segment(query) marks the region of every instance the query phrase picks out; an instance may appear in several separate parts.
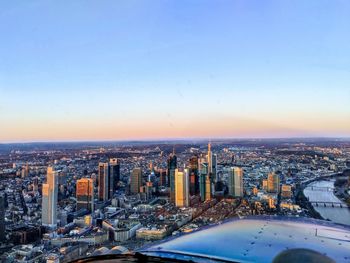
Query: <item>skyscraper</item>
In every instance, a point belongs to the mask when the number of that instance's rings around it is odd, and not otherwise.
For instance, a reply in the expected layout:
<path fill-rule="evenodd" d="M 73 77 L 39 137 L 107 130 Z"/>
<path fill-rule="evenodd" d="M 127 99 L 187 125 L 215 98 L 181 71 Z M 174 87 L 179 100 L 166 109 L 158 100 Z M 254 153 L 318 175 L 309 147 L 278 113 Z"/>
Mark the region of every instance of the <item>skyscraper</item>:
<path fill-rule="evenodd" d="M 116 190 L 117 190 L 118 184 L 120 180 L 120 163 L 118 159 L 116 158 L 111 158 L 109 164 L 110 164 L 109 183 L 109 199 L 112 198 Z"/>
<path fill-rule="evenodd" d="M 217 171 L 217 156 L 216 154 L 212 154 L 212 177 L 214 181 L 214 182 L 218 182 L 219 180 L 218 174 Z"/>
<path fill-rule="evenodd" d="M 211 148 L 211 143 L 209 143 L 208 144 L 207 162 L 208 164 L 208 172 L 210 176 L 210 178 L 212 182 L 216 182 L 218 181 L 217 174 L 217 157 L 216 155 L 212 153 Z"/>
<path fill-rule="evenodd" d="M 167 171 L 163 169 L 159 169 L 158 173 L 159 171 L 160 181 L 160 185 L 162 186 L 166 186 L 167 184 Z"/>
<path fill-rule="evenodd" d="M 101 201 L 107 201 L 109 198 L 109 183 L 110 177 L 109 164 L 107 163 L 99 163 L 98 170 L 98 199 Z"/>
<path fill-rule="evenodd" d="M 77 179 L 76 188 L 76 196 L 77 202 L 76 206 L 77 211 L 84 208 L 91 212 L 95 211 L 94 210 L 94 187 L 93 180 L 89 178 L 82 178 L 78 180 Z"/>
<path fill-rule="evenodd" d="M 206 200 L 211 200 L 212 186 L 213 184 L 211 182 L 210 176 L 211 175 L 207 174 L 205 180 L 205 200 L 208 201 Z"/>
<path fill-rule="evenodd" d="M 179 169 L 175 169 L 175 203 L 177 207 L 180 207 L 189 206 L 189 170 L 187 169 L 182 170 L 184 171 L 179 171 Z"/>
<path fill-rule="evenodd" d="M 229 167 L 228 185 L 229 195 L 236 197 L 243 197 L 243 169 L 239 167 L 231 167 L 230 169 Z"/>
<path fill-rule="evenodd" d="M 205 201 L 207 196 L 206 193 L 206 182 L 208 175 L 208 164 L 206 159 L 204 158 L 199 158 L 198 162 L 199 172 L 199 189 L 200 193 L 201 201 Z M 210 186 L 209 189 L 210 191 Z"/>
<path fill-rule="evenodd" d="M 131 174 L 130 183 L 130 191 L 132 194 L 136 194 L 140 192 L 140 188 L 142 183 L 142 172 L 141 168 L 134 168 Z"/>
<path fill-rule="evenodd" d="M 58 190 L 58 177 L 57 172 L 53 170 L 55 169 L 53 167 L 49 166 L 47 170 L 47 181 L 42 187 L 42 225 L 52 227 L 56 227 L 57 225 L 57 218 L 56 214 L 57 212 Z"/>
<path fill-rule="evenodd" d="M 109 163 L 99 163 L 98 172 L 98 199 L 102 201 L 105 201 L 111 199 L 117 189 L 118 182 L 120 181 L 120 163 L 118 159 L 117 158 L 113 158 L 109 160 Z"/>
<path fill-rule="evenodd" d="M 171 202 L 175 202 L 175 171 L 177 167 L 177 158 L 175 154 L 175 152 L 173 152 L 169 157 L 167 161 L 168 174 L 169 178 L 170 190 L 170 200 Z"/>
<path fill-rule="evenodd" d="M 199 187 L 198 168 L 198 157 L 196 156 L 194 156 L 190 158 L 188 168 L 189 168 L 190 186 L 190 193 L 191 195 L 195 195 L 199 193 Z"/>
<path fill-rule="evenodd" d="M 280 180 L 279 175 L 273 172 L 272 172 L 268 174 L 267 185 L 267 191 L 271 193 L 277 193 L 279 192 Z"/>

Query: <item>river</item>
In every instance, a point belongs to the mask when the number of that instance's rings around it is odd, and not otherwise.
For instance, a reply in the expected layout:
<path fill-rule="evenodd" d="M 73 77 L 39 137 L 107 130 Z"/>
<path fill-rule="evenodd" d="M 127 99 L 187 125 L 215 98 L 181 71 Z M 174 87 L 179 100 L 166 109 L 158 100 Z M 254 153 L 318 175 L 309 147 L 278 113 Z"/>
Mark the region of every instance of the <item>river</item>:
<path fill-rule="evenodd" d="M 309 198 L 310 201 L 338 202 L 342 202 L 346 207 L 346 204 L 340 200 L 334 195 L 333 191 L 327 191 L 326 188 L 334 188 L 334 180 L 330 181 L 317 181 L 309 184 L 304 190 L 304 195 Z M 316 211 L 320 213 L 321 216 L 325 219 L 329 219 L 334 222 L 343 224 L 350 225 L 350 209 L 347 208 L 333 207 L 330 206 L 325 208 L 323 204 L 319 204 L 319 206 L 313 205 Z"/>

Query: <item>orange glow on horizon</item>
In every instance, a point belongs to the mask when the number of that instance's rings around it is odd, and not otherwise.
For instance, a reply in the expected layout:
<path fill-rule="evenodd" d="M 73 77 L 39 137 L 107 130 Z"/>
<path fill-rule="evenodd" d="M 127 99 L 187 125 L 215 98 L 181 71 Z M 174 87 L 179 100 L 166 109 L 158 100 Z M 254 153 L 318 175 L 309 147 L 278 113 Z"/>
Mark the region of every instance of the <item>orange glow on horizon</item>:
<path fill-rule="evenodd" d="M 232 116 L 209 116 L 205 119 L 203 116 L 198 118 L 176 119 L 169 121 L 159 121 L 155 118 L 134 119 L 129 121 L 94 120 L 84 121 L 61 121 L 33 122 L 9 123 L 5 128 L 0 135 L 0 141 L 53 141 L 108 140 L 158 139 L 185 138 L 240 138 L 293 137 L 332 136 L 346 137 L 350 136 L 350 122 L 346 121 L 348 116 L 337 116 L 337 118 L 318 119 L 306 116 L 302 118 L 298 116 L 290 116 L 285 119 L 274 120 L 274 122 L 266 120 L 258 120 L 246 118 L 240 118 Z"/>

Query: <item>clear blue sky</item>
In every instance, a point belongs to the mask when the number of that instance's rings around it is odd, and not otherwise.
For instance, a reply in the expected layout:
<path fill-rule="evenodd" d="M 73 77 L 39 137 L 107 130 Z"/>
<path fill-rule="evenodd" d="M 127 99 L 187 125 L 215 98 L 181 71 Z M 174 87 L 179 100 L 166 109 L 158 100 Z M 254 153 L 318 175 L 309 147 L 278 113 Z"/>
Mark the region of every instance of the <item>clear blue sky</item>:
<path fill-rule="evenodd" d="M 17 141 L 158 138 L 215 137 L 249 137 L 350 136 L 350 1 L 309 0 L 297 1 L 238 1 L 202 0 L 190 1 L 168 0 L 132 1 L 26 1 L 1 1 L 0 9 L 0 142 Z"/>

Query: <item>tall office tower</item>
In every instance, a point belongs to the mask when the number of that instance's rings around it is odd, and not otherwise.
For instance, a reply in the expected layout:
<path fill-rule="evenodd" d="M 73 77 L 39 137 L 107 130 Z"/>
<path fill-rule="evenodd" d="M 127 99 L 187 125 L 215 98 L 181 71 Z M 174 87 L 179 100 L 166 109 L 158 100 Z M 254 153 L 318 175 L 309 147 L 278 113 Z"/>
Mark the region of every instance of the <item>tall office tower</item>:
<path fill-rule="evenodd" d="M 199 186 L 201 201 L 205 201 L 206 199 L 206 180 L 208 173 L 208 165 L 205 158 L 200 158 L 198 159 L 199 177 Z"/>
<path fill-rule="evenodd" d="M 212 173 L 212 156 L 211 147 L 211 143 L 208 143 L 208 148 L 207 157 L 208 169 L 208 173 Z"/>
<path fill-rule="evenodd" d="M 229 195 L 236 197 L 243 197 L 243 169 L 239 167 L 230 167 L 229 170 L 228 185 Z"/>
<path fill-rule="evenodd" d="M 208 168 L 208 172 L 210 176 L 211 181 L 214 182 L 218 182 L 217 171 L 217 156 L 211 152 L 211 143 L 208 143 L 208 151 L 207 156 Z"/>
<path fill-rule="evenodd" d="M 151 181 L 147 181 L 146 183 L 145 190 L 147 198 L 148 199 L 150 199 L 152 197 L 153 191 L 153 183 Z"/>
<path fill-rule="evenodd" d="M 134 194 L 136 194 L 140 192 L 140 188 L 142 183 L 142 172 L 141 168 L 134 168 L 131 174 L 130 183 L 130 192 Z"/>
<path fill-rule="evenodd" d="M 199 179 L 200 183 L 199 181 L 200 195 L 201 201 L 205 201 L 206 193 L 206 176 L 205 174 L 201 174 L 199 175 Z"/>
<path fill-rule="evenodd" d="M 279 192 L 280 180 L 279 175 L 273 172 L 268 174 L 267 185 L 267 191 L 273 193 L 277 193 Z"/>
<path fill-rule="evenodd" d="M 160 185 L 162 186 L 166 186 L 167 184 L 167 171 L 162 169 L 159 170 L 160 180 Z"/>
<path fill-rule="evenodd" d="M 117 189 L 118 182 L 120 181 L 120 163 L 118 159 L 116 158 L 111 158 L 108 163 L 99 163 L 98 172 L 98 199 L 102 201 L 105 201 L 111 199 Z"/>
<path fill-rule="evenodd" d="M 208 152 L 206 157 L 207 165 L 205 181 L 205 200 L 211 200 L 211 196 L 214 188 L 214 181 L 216 181 L 216 156 L 213 155 L 211 151 L 211 145 L 212 144 L 208 143 Z M 203 164 L 203 160 L 199 162 Z"/>
<path fill-rule="evenodd" d="M 76 181 L 76 197 L 77 201 L 76 208 L 77 211 L 84 208 L 91 212 L 95 211 L 94 210 L 94 187 L 93 180 L 89 178 L 82 178 Z"/>
<path fill-rule="evenodd" d="M 5 241 L 5 195 L 6 194 L 2 193 L 0 195 L 0 243 L 6 242 Z"/>
<path fill-rule="evenodd" d="M 56 171 L 54 171 L 53 167 L 49 166 L 47 170 L 47 179 L 46 183 L 42 185 L 42 225 L 52 227 L 56 227 L 57 225 L 57 218 L 56 213 L 57 213 L 58 191 L 58 176 Z"/>
<path fill-rule="evenodd" d="M 191 195 L 195 195 L 199 193 L 199 187 L 198 168 L 198 157 L 196 156 L 194 156 L 190 158 L 188 168 L 189 168 L 190 184 L 190 193 Z"/>
<path fill-rule="evenodd" d="M 175 152 L 173 152 L 169 157 L 167 161 L 168 174 L 170 187 L 170 201 L 174 203 L 175 201 L 175 171 L 177 168 L 177 158 L 175 154 Z"/>
<path fill-rule="evenodd" d="M 116 158 L 111 158 L 109 164 L 110 164 L 109 183 L 109 194 L 108 198 L 111 199 L 117 189 L 118 184 L 120 180 L 120 161 Z"/>
<path fill-rule="evenodd" d="M 177 207 L 180 207 L 189 206 L 189 173 L 188 169 L 184 169 L 183 171 L 179 171 L 179 169 L 175 169 L 175 203 Z"/>
<path fill-rule="evenodd" d="M 206 175 L 205 184 L 205 198 L 206 202 L 207 200 L 211 200 L 211 196 L 213 184 L 212 184 L 209 174 Z"/>
<path fill-rule="evenodd" d="M 98 170 L 98 199 L 101 201 L 107 201 L 109 196 L 109 184 L 110 174 L 109 163 L 99 163 Z"/>
<path fill-rule="evenodd" d="M 212 177 L 213 177 L 215 182 L 218 182 L 219 180 L 219 179 L 217 171 L 217 156 L 218 155 L 214 154 L 212 156 L 212 175 L 213 173 Z"/>

